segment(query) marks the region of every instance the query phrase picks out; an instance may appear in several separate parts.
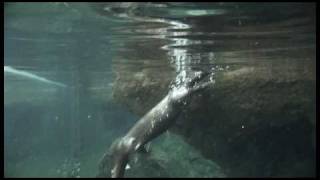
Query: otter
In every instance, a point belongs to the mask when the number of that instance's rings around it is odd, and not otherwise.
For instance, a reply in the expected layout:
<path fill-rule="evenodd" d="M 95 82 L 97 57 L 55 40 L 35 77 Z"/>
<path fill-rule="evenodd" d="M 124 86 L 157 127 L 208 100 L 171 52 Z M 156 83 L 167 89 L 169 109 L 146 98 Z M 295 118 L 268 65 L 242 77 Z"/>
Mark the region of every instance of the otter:
<path fill-rule="evenodd" d="M 149 142 L 153 139 L 160 135 L 168 129 L 175 121 L 182 111 L 184 106 L 188 104 L 191 98 L 195 93 L 211 84 L 210 81 L 202 83 L 198 82 L 208 75 L 208 73 L 198 72 L 200 73 L 195 73 L 195 76 L 186 82 L 179 86 L 173 86 L 165 97 L 154 107 L 139 120 L 129 131 L 125 136 L 119 139 L 112 144 L 110 148 L 112 165 L 113 167 L 111 171 L 111 177 L 115 178 L 119 177 L 123 177 L 125 172 L 126 166 L 129 161 L 129 155 L 136 151 L 143 149 L 145 144 Z M 103 169 L 107 160 L 106 156 L 110 154 L 105 153 L 100 163 L 100 168 Z"/>

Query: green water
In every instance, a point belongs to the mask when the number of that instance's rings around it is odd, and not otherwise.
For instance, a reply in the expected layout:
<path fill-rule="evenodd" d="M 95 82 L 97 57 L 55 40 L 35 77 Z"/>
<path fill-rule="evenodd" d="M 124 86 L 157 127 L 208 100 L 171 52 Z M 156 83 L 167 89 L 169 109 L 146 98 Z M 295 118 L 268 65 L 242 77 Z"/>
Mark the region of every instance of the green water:
<path fill-rule="evenodd" d="M 168 89 L 169 80 L 177 80 L 176 74 L 196 70 L 217 72 L 217 91 L 206 96 L 207 101 L 196 101 L 186 110 L 190 113 L 180 118 L 170 137 L 165 134 L 151 144 L 151 156 L 141 156 L 128 172 L 127 177 L 271 177 L 314 176 L 315 172 L 315 126 L 315 67 L 316 61 L 315 28 L 315 3 L 132 3 L 60 3 L 49 2 L 45 3 L 4 3 L 4 14 L 4 177 L 96 177 L 98 173 L 98 161 L 113 141 L 127 132 L 139 118 L 161 99 Z M 233 79 L 247 73 L 253 68 L 258 74 L 243 77 L 239 82 Z M 219 80 L 219 69 L 231 71 Z M 281 141 L 293 150 L 280 151 Z M 254 135 L 255 140 L 248 139 L 243 130 Z M 293 142 L 287 134 L 294 134 L 297 142 Z M 197 102 L 205 102 L 205 107 L 198 108 Z M 65 83 L 66 87 L 57 86 L 57 83 Z M 232 124 L 241 119 L 240 125 Z M 229 144 L 233 137 L 237 140 Z M 212 98 L 218 103 L 211 103 Z M 265 108 L 262 113 L 260 107 Z"/>

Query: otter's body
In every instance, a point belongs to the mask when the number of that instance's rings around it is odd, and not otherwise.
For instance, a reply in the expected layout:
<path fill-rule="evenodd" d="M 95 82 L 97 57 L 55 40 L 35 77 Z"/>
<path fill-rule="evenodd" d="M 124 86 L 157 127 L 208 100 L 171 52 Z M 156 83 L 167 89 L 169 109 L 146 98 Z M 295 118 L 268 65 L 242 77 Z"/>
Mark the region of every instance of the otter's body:
<path fill-rule="evenodd" d="M 111 148 L 111 156 L 113 165 L 113 169 L 111 171 L 111 177 L 123 177 L 124 175 L 125 168 L 129 160 L 129 155 L 133 152 L 141 148 L 147 143 L 161 134 L 168 129 L 181 113 L 184 105 L 188 104 L 193 94 L 200 89 L 202 89 L 208 85 L 208 83 L 205 83 L 199 86 L 191 87 L 191 85 L 194 81 L 202 79 L 204 77 L 198 77 L 198 79 L 194 78 L 186 86 L 176 87 L 170 90 L 168 94 L 153 108 L 145 115 L 131 128 L 127 134 L 118 141 L 113 144 Z"/>

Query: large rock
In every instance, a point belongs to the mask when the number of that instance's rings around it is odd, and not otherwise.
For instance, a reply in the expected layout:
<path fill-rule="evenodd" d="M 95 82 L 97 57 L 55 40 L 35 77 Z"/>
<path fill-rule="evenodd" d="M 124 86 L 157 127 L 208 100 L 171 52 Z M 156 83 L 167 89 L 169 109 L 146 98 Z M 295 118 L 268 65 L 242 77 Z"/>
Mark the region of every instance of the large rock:
<path fill-rule="evenodd" d="M 313 176 L 315 172 L 315 163 L 314 159 L 315 143 L 315 67 L 312 61 L 304 63 L 291 62 L 287 63 L 273 61 L 265 64 L 261 63 L 250 66 L 232 67 L 228 70 L 217 74 L 215 86 L 193 98 L 192 102 L 178 120 L 172 130 L 183 136 L 185 140 L 202 152 L 208 158 L 216 162 L 223 167 L 227 176 Z M 167 92 L 169 83 L 174 77 L 173 72 L 163 72 L 130 70 L 120 71 L 116 65 L 114 69 L 117 73 L 116 80 L 114 85 L 113 96 L 117 101 L 125 105 L 134 113 L 142 116 L 163 98 Z"/>
<path fill-rule="evenodd" d="M 186 143 L 178 136 L 174 134 L 168 132 L 154 142 L 149 145 L 149 152 L 146 154 L 141 154 L 137 153 L 133 155 L 129 163 L 130 168 L 127 169 L 125 173 L 125 177 L 225 177 L 225 176 L 221 169 L 217 164 L 210 160 L 206 159 L 195 149 Z M 107 167 L 99 173 L 98 177 L 110 177 L 111 163 L 107 163 Z"/>

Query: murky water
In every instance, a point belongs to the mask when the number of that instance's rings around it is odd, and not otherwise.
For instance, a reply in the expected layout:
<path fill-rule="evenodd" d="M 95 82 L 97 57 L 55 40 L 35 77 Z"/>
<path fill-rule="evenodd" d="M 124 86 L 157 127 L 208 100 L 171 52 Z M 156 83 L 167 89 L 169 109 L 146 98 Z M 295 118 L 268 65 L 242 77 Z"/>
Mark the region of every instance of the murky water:
<path fill-rule="evenodd" d="M 310 146 L 295 162 L 303 162 L 285 170 L 279 168 L 287 164 L 254 165 L 258 168 L 240 172 L 234 167 L 242 165 L 223 163 L 227 160 L 210 154 L 211 149 L 197 143 L 193 134 L 188 143 L 197 149 L 208 159 L 221 165 L 225 176 L 315 176 L 314 138 L 315 114 L 316 12 L 314 3 L 6 3 L 4 10 L 4 143 L 4 172 L 6 177 L 93 177 L 97 175 L 99 159 L 114 139 L 124 134 L 169 88 L 168 81 L 184 81 L 192 71 L 199 70 L 212 73 L 230 72 L 227 77 L 237 77 L 253 68 L 256 73 L 247 75 L 260 78 L 248 92 L 242 89 L 251 79 L 246 79 L 236 88 L 231 84 L 229 89 L 235 92 L 235 103 L 242 102 L 239 106 L 243 109 L 261 105 L 270 114 L 262 114 L 263 118 L 274 115 L 277 119 L 271 107 L 288 107 L 290 112 L 283 110 L 280 114 L 289 114 L 294 110 L 303 121 L 307 121 L 306 129 L 314 129 L 305 137 L 311 139 L 309 143 L 295 145 L 298 149 L 302 146 Z M 290 95 L 287 105 L 268 104 L 270 100 L 282 98 L 280 96 L 260 96 L 259 92 L 275 92 Z M 295 128 L 284 120 L 278 125 L 278 121 L 272 122 L 284 132 L 281 128 Z M 250 98 L 261 100 L 255 104 L 245 103 Z M 269 83 L 264 86 L 258 83 L 266 78 Z M 233 144 L 227 147 L 245 149 L 239 145 Z M 234 152 L 225 151 L 226 155 L 233 158 Z M 248 132 L 269 130 L 253 128 Z M 281 157 L 274 157 L 273 162 L 281 161 Z M 234 111 L 235 114 L 241 117 L 242 111 Z M 253 96 L 239 96 L 250 92 Z M 297 139 L 305 135 L 297 133 Z M 143 103 L 136 100 L 142 97 Z M 218 80 L 221 85 L 228 84 Z M 185 138 L 187 133 L 180 132 Z M 237 94 L 237 89 L 244 92 Z M 242 129 L 248 126 L 241 124 Z M 260 117 L 258 112 L 254 118 Z M 297 131 L 304 133 L 305 129 Z M 210 139 L 216 138 L 210 135 Z"/>

